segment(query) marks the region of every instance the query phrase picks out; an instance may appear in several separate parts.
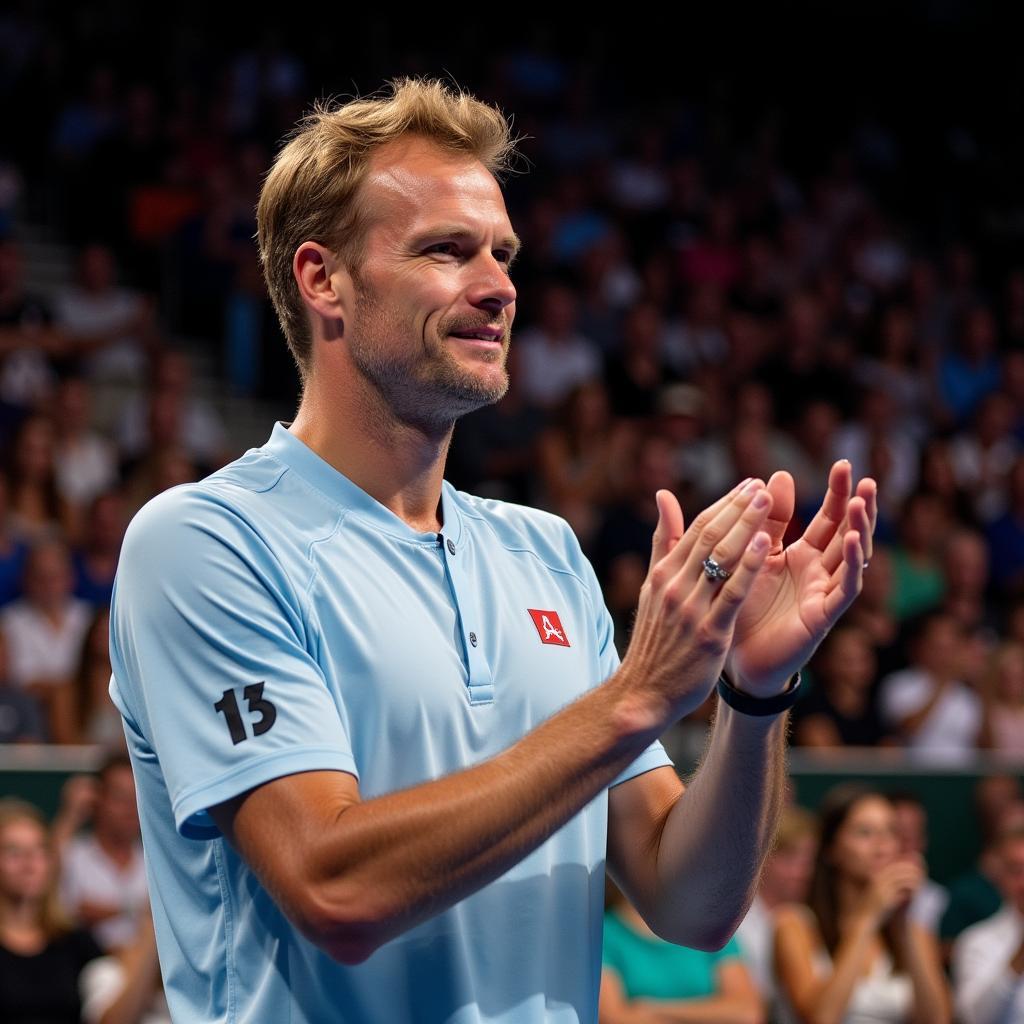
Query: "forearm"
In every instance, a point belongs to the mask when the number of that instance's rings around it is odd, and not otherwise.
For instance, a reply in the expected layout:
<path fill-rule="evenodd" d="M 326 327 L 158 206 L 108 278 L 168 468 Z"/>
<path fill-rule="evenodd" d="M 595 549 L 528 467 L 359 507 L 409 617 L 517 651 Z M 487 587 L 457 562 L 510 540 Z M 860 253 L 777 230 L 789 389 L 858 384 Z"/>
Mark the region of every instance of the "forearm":
<path fill-rule="evenodd" d="M 843 1019 L 854 990 L 867 965 L 871 942 L 877 931 L 876 925 L 866 915 L 855 919 L 849 931 L 841 938 L 833 957 L 833 969 L 829 977 L 822 985 L 812 1001 L 810 1018 L 817 1024 L 839 1024 Z"/>
<path fill-rule="evenodd" d="M 925 938 L 911 922 L 906 921 L 901 937 L 908 972 L 912 980 L 914 996 L 913 1003 L 913 1024 L 948 1024 L 951 1014 L 947 988 L 939 966 L 925 944 Z"/>
<path fill-rule="evenodd" d="M 600 793 L 658 736 L 666 724 L 633 712 L 622 672 L 550 718 L 501 754 L 477 766 L 428 783 L 349 806 L 339 814 L 335 831 L 311 838 L 307 874 L 323 901 L 325 931 L 316 940 L 339 959 L 360 958 L 385 942 L 445 910 L 497 878 L 539 846 Z"/>
<path fill-rule="evenodd" d="M 766 1017 L 758 999 L 718 995 L 704 998 L 664 1002 L 642 999 L 634 1000 L 630 1007 L 637 1011 L 636 1018 L 631 1017 L 623 1024 L 760 1024 Z"/>
<path fill-rule="evenodd" d="M 720 700 L 707 753 L 694 778 L 666 818 L 657 855 L 657 921 L 647 922 L 666 940 L 700 948 L 719 948 L 732 934 L 748 908 L 783 805 L 785 781 L 785 740 L 788 714 L 762 718 L 743 715 Z"/>

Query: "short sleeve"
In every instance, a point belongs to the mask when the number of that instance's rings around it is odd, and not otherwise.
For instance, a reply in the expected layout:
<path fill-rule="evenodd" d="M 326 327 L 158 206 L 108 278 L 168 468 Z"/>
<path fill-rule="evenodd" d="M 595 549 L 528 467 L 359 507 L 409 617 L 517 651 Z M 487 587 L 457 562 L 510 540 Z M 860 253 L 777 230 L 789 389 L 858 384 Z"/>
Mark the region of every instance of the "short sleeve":
<path fill-rule="evenodd" d="M 241 515 L 195 485 L 185 485 L 159 495 L 135 517 L 126 535 L 114 588 L 110 621 L 111 695 L 128 725 L 151 749 L 159 763 L 179 831 L 188 838 L 208 838 L 219 834 L 205 810 L 275 777 L 310 770 L 343 770 L 357 776 L 344 709 L 327 688 L 324 674 L 312 653 L 317 647 L 308 596 L 253 527 Z"/>
<path fill-rule="evenodd" d="M 581 554 L 584 578 L 590 591 L 598 631 L 599 677 L 598 682 L 603 682 L 613 675 L 620 665 L 620 657 L 614 641 L 614 622 L 604 600 L 596 574 L 590 562 Z M 661 766 L 675 766 L 659 740 L 655 740 L 618 776 L 610 784 L 610 788 Z"/>

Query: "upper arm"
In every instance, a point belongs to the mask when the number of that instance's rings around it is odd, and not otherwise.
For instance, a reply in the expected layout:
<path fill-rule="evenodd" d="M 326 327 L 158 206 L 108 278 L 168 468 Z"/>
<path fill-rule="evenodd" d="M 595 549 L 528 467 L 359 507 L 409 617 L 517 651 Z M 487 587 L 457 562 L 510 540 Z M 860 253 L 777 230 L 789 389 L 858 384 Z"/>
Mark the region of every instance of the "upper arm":
<path fill-rule="evenodd" d="M 349 737 L 347 713 L 340 696 L 332 691 L 316 657 L 315 626 L 304 598 L 272 551 L 239 516 L 200 493 L 187 491 L 162 495 L 143 510 L 130 527 L 121 555 L 111 612 L 110 643 L 113 678 L 110 695 L 158 761 L 179 832 L 189 838 L 214 838 L 217 834 L 207 810 L 273 779 L 299 772 L 326 770 L 357 773 Z"/>
<path fill-rule="evenodd" d="M 762 996 L 747 966 L 741 957 L 732 956 L 718 961 L 715 972 L 718 986 L 718 994 L 723 997 L 746 1001 L 752 1006 L 761 1006 Z"/>
<path fill-rule="evenodd" d="M 670 811 L 685 790 L 673 767 L 666 765 L 643 773 L 612 787 L 609 792 L 607 867 L 613 880 L 655 931 L 657 881 L 657 855 L 663 827 Z"/>
<path fill-rule="evenodd" d="M 604 966 L 601 973 L 599 1000 L 599 1024 L 620 1024 L 629 1009 L 629 1001 L 620 977 L 614 969 Z"/>

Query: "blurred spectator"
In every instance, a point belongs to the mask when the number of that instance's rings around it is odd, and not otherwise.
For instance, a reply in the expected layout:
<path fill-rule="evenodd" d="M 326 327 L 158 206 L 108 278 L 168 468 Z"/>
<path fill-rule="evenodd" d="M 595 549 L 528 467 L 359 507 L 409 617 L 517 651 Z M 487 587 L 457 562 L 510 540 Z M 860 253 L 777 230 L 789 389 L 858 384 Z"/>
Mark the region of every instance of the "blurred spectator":
<path fill-rule="evenodd" d="M 811 885 L 810 908 L 794 904 L 778 910 L 774 953 L 784 1020 L 874 1021 L 901 1024 L 912 1017 L 940 1024 L 950 1021 L 949 997 L 934 936 L 908 917 L 909 903 L 925 877 L 920 858 L 901 859 L 896 835 L 895 812 L 885 796 L 852 784 L 831 790 L 820 807 L 820 844 Z"/>
<path fill-rule="evenodd" d="M 1015 461 L 1021 454 L 1021 442 L 1014 436 L 1015 412 L 1009 396 L 996 391 L 981 398 L 973 416 L 970 429 L 958 433 L 951 442 L 950 453 L 958 485 L 964 491 L 972 495 L 975 514 L 980 522 L 989 522 L 997 518 L 1005 509 L 1005 498 L 1008 476 Z"/>
<path fill-rule="evenodd" d="M 881 681 L 879 695 L 881 714 L 886 727 L 898 735 L 908 748 L 945 760 L 963 760 L 976 750 L 982 723 L 982 701 L 960 678 L 964 639 L 964 632 L 952 617 L 942 612 L 925 613 L 913 624 L 910 642 L 910 664 L 908 668 L 891 674 Z"/>
<path fill-rule="evenodd" d="M 81 1017 L 79 978 L 86 964 L 100 955 L 101 951 L 88 931 L 71 928 L 60 911 L 56 897 L 56 860 L 43 816 L 34 806 L 6 797 L 0 801 L 0 1020 L 14 1024 L 41 1022 L 48 1024 L 79 1024 Z"/>
<path fill-rule="evenodd" d="M 991 310 L 986 306 L 977 304 L 965 311 L 958 326 L 958 334 L 954 348 L 941 357 L 937 368 L 939 397 L 945 408 L 949 423 L 957 427 L 967 423 L 983 399 L 999 387 L 1001 378 L 997 347 L 997 325 Z"/>
<path fill-rule="evenodd" d="M 765 862 L 755 896 L 749 911 L 737 930 L 736 935 L 755 981 L 767 1006 L 772 1009 L 777 999 L 773 950 L 775 926 L 774 913 L 777 908 L 789 904 L 806 902 L 815 861 L 818 828 L 815 815 L 800 807 L 791 805 L 783 811 L 772 849 Z"/>
<path fill-rule="evenodd" d="M 940 922 L 939 934 L 947 947 L 967 927 L 995 913 L 1000 905 L 1000 895 L 995 881 L 998 874 L 997 856 L 995 850 L 997 837 L 1004 831 L 1024 826 L 1024 792 L 1019 779 L 1006 775 L 984 777 L 977 783 L 974 793 L 975 812 L 979 828 L 981 848 L 974 868 L 952 880 L 949 886 L 949 902 Z"/>
<path fill-rule="evenodd" d="M 99 494 L 115 485 L 118 478 L 118 462 L 116 449 L 110 441 L 91 429 L 91 396 L 89 383 L 81 377 L 68 376 L 61 380 L 54 396 L 52 420 L 55 429 L 54 460 L 56 485 L 60 497 L 70 505 L 80 507 L 87 505 Z"/>
<path fill-rule="evenodd" d="M 989 552 L 982 535 L 972 530 L 960 528 L 953 531 L 948 537 L 942 555 L 945 594 L 940 608 L 954 618 L 964 631 L 981 630 L 993 637 L 998 629 L 997 615 L 988 603 L 989 567 Z"/>
<path fill-rule="evenodd" d="M 620 1024 L 639 1019 L 664 1019 L 702 1021 L 712 1020 L 726 1024 L 762 1024 L 765 1018 L 763 1004 L 734 937 L 720 951 L 708 952 L 679 946 L 659 938 L 623 896 L 612 889 L 613 899 L 605 915 L 603 959 L 600 993 L 599 1024 Z"/>
<path fill-rule="evenodd" d="M 1016 641 L 1002 643 L 990 656 L 988 670 L 982 691 L 984 711 L 981 745 L 1024 765 L 1024 645 Z"/>
<path fill-rule="evenodd" d="M 7 645 L 4 633 L 0 629 L 0 743 L 44 742 L 49 738 L 45 720 L 38 702 L 33 696 L 12 683 L 9 675 Z"/>
<path fill-rule="evenodd" d="M 793 740 L 800 746 L 817 748 L 872 747 L 880 743 L 886 734 L 874 700 L 876 660 L 869 636 L 858 627 L 841 623 L 830 632 L 816 653 L 811 664 L 814 683 L 813 689 L 794 709 Z"/>
<path fill-rule="evenodd" d="M 629 425 L 612 417 L 605 388 L 599 380 L 576 386 L 563 401 L 549 426 L 539 438 L 538 459 L 543 491 L 542 506 L 566 518 L 573 527 L 585 550 L 590 547 L 597 524 L 597 510 L 602 505 L 616 500 L 623 490 L 633 452 L 634 433 Z"/>
<path fill-rule="evenodd" d="M 53 329 L 53 316 L 49 305 L 44 299 L 25 290 L 23 280 L 23 263 L 21 249 L 16 241 L 0 239 L 0 438 L 7 438 L 22 412 L 36 406 L 47 398 L 54 384 L 55 374 L 48 356 L 62 350 L 62 339 Z"/>
<path fill-rule="evenodd" d="M 632 306 L 626 315 L 622 330 L 622 346 L 620 351 L 609 356 L 605 366 L 604 379 L 613 412 L 616 416 L 632 419 L 645 420 L 651 417 L 655 411 L 658 393 L 669 380 L 669 374 L 662 359 L 661 346 L 663 328 L 659 309 L 652 303 L 643 301 Z"/>
<path fill-rule="evenodd" d="M 878 661 L 877 673 L 880 677 L 904 665 L 896 647 L 899 637 L 899 625 L 891 610 L 893 579 L 891 555 L 886 547 L 876 547 L 868 571 L 864 572 L 862 590 L 843 618 L 844 624 L 861 629 L 868 637 Z"/>
<path fill-rule="evenodd" d="M 98 786 L 92 813 L 92 832 L 69 839 L 62 855 L 61 899 L 68 912 L 93 930 L 97 940 L 105 951 L 117 951 L 132 943 L 149 901 L 139 826 L 133 773 L 126 754 L 114 754 L 109 757 L 98 773 Z M 76 819 L 68 830 L 74 832 L 87 822 L 89 803 L 82 802 L 70 814 Z"/>
<path fill-rule="evenodd" d="M 919 858 L 927 871 L 928 823 L 926 807 L 920 797 L 908 790 L 898 790 L 887 793 L 895 811 L 895 824 L 901 857 L 908 859 Z M 937 935 L 940 919 L 949 901 L 948 891 L 929 877 L 927 873 L 913 896 L 908 913 L 910 918 Z"/>
<path fill-rule="evenodd" d="M 47 715 L 51 734 L 57 722 L 52 717 L 63 687 L 69 691 L 92 613 L 89 604 L 71 596 L 73 580 L 69 553 L 61 541 L 44 541 L 34 546 L 29 554 L 25 570 L 24 597 L 6 606 L 0 614 L 0 628 L 5 633 L 10 660 L 10 679 L 39 700 Z"/>
<path fill-rule="evenodd" d="M 684 379 L 698 379 L 703 368 L 719 366 L 727 360 L 729 348 L 725 327 L 725 296 L 721 287 L 712 283 L 691 285 L 684 316 L 680 324 L 665 337 L 663 356 L 674 375 Z"/>
<path fill-rule="evenodd" d="M 126 381 L 139 384 L 144 377 L 147 353 L 155 350 L 159 344 L 154 305 L 148 297 L 118 285 L 115 257 L 111 249 L 104 244 L 88 244 L 79 252 L 76 284 L 61 289 L 55 300 L 56 321 L 69 338 L 71 352 L 76 355 L 85 374 L 92 380 L 105 382 Z"/>
<path fill-rule="evenodd" d="M 520 368 L 526 398 L 538 406 L 549 409 L 562 403 L 573 389 L 600 376 L 601 367 L 598 349 L 594 343 L 577 332 L 577 300 L 572 290 L 564 284 L 553 282 L 543 288 L 540 299 L 538 324 L 534 327 L 525 329 L 518 334 L 517 343 L 522 350 Z"/>
<path fill-rule="evenodd" d="M 138 935 L 131 944 L 116 955 L 106 955 L 90 962 L 82 973 L 80 985 L 83 1005 L 82 1024 L 171 1024 L 171 1017 L 162 985 L 153 923 L 149 913 L 142 913 Z"/>
<path fill-rule="evenodd" d="M 74 584 L 74 595 L 96 606 L 109 606 L 121 545 L 127 524 L 124 499 L 118 491 L 110 491 L 97 496 L 92 502 L 85 519 L 81 544 L 73 550 Z"/>
<path fill-rule="evenodd" d="M 899 523 L 899 541 L 891 550 L 894 583 L 891 593 L 892 609 L 897 618 L 904 619 L 936 606 L 944 595 L 945 581 L 937 554 L 948 531 L 942 504 L 934 495 L 919 491 L 907 498 Z"/>
<path fill-rule="evenodd" d="M 996 875 L 1003 904 L 994 915 L 966 929 L 955 941 L 952 958 L 952 969 L 959 1019 L 965 1024 L 1006 1024 L 1024 1019 L 1024 826 L 1000 835 L 994 847 Z"/>
<path fill-rule="evenodd" d="M 131 395 L 123 410 L 118 435 L 119 448 L 123 458 L 130 464 L 144 458 L 155 449 L 178 447 L 206 473 L 220 467 L 227 459 L 225 431 L 219 417 L 210 404 L 193 393 L 191 364 L 185 352 L 168 349 L 157 354 L 152 361 L 148 392 Z"/>
<path fill-rule="evenodd" d="M 1004 514 L 990 524 L 987 531 L 994 581 L 1004 595 L 1024 594 L 1024 456 L 1013 463 L 1008 482 L 1007 508 Z"/>
<path fill-rule="evenodd" d="M 109 685 L 112 670 L 109 655 L 109 608 L 103 607 L 97 610 L 84 639 L 81 656 L 66 714 L 71 742 L 100 745 L 108 750 L 125 748 L 125 741 L 122 718 L 109 696 Z"/>
<path fill-rule="evenodd" d="M 10 452 L 7 476 L 9 487 L 9 506 L 8 525 L 13 532 L 26 540 L 33 541 L 74 534 L 75 520 L 73 507 L 61 499 L 57 485 L 55 469 L 55 431 L 52 421 L 42 416 L 31 416 L 23 421 L 18 430 Z"/>
<path fill-rule="evenodd" d="M 9 603 L 21 594 L 24 569 L 30 545 L 13 531 L 11 524 L 8 499 L 9 489 L 6 477 L 0 472 L 0 607 Z"/>

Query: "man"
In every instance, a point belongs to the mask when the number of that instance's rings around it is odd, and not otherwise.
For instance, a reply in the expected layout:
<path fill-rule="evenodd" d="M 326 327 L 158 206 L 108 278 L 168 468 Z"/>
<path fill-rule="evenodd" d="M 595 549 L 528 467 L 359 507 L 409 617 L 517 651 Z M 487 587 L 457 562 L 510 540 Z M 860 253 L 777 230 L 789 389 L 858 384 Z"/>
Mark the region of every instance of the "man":
<path fill-rule="evenodd" d="M 173 1015 L 187 1021 L 595 1021 L 597 1009 L 605 864 L 657 934 L 674 942 L 718 949 L 742 917 L 779 808 L 783 778 L 784 719 L 797 669 L 856 593 L 871 542 L 874 484 L 853 486 L 847 464 L 835 466 L 822 510 L 801 540 L 781 554 L 781 538 L 794 507 L 791 478 L 744 482 L 684 530 L 680 505 L 662 490 L 651 564 L 627 660 L 620 669 L 595 575 L 566 524 L 552 515 L 456 492 L 442 477 L 455 418 L 502 396 L 516 293 L 508 271 L 518 246 L 495 175 L 510 155 L 508 125 L 497 111 L 434 82 L 406 81 L 388 98 L 315 111 L 276 159 L 258 203 L 259 241 L 268 285 L 304 381 L 295 423 L 275 426 L 269 442 L 199 484 L 178 487 L 148 504 L 128 529 L 112 607 L 112 696 L 120 707 L 136 772 L 162 967 Z M 705 698 L 724 666 L 733 685 L 725 695 L 754 715 L 723 705 L 703 771 L 685 792 L 656 737 Z"/>
<path fill-rule="evenodd" d="M 124 949 L 133 943 L 148 900 L 148 893 L 142 846 L 139 839 L 139 820 L 131 764 L 123 754 L 114 754 L 107 759 L 98 773 L 90 834 L 70 837 L 62 850 L 60 894 L 64 907 L 76 920 L 91 928 L 100 946 L 109 952 Z M 60 832 L 72 833 L 88 819 L 91 801 L 70 799 L 64 803 Z"/>
<path fill-rule="evenodd" d="M 954 945 L 952 963 L 958 1015 L 967 1024 L 1006 1024 L 1024 1019 L 1024 827 L 1017 826 L 1001 835 L 996 846 L 998 879 L 1004 902 L 1002 908 L 994 915 L 968 928 L 959 937 Z"/>

